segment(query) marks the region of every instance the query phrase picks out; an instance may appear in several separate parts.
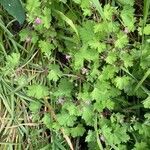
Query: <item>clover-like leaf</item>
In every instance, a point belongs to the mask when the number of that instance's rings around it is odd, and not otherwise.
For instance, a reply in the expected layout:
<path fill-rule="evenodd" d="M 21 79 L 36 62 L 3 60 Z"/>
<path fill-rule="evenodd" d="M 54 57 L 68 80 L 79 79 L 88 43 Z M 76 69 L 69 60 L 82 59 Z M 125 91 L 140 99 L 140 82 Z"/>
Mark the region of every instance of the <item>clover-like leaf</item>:
<path fill-rule="evenodd" d="M 49 95 L 49 92 L 48 87 L 47 87 L 43 85 L 36 84 L 28 86 L 27 95 L 35 98 L 40 99 L 45 97 Z"/>

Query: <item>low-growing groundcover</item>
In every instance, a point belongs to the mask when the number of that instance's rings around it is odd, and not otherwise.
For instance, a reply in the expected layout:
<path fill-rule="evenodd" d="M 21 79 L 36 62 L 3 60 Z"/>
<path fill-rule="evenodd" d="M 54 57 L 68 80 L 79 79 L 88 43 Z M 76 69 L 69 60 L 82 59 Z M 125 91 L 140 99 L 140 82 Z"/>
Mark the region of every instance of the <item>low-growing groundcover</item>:
<path fill-rule="evenodd" d="M 27 0 L 23 3 L 26 13 L 26 20 L 23 25 L 20 25 L 9 16 L 1 6 L 0 29 L 0 114 L 0 149 L 5 150 L 62 150 L 135 150 L 150 150 L 150 144 L 150 61 L 150 35 L 149 0 L 46 0 Z"/>

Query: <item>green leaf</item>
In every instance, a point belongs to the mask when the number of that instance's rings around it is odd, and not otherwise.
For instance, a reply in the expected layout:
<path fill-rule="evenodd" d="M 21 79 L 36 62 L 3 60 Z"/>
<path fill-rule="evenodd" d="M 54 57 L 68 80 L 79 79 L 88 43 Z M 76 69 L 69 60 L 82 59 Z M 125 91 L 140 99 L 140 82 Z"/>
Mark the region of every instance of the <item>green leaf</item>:
<path fill-rule="evenodd" d="M 48 76 L 47 76 L 50 81 L 51 81 L 51 80 L 56 82 L 63 74 L 61 70 L 60 71 L 60 67 L 56 64 L 52 64 L 51 66 L 50 64 L 50 70 Z"/>
<path fill-rule="evenodd" d="M 57 120 L 61 126 L 68 126 L 72 127 L 75 123 L 75 122 L 77 119 L 75 116 L 71 115 L 70 115 L 67 113 L 60 113 L 62 114 L 57 114 Z"/>
<path fill-rule="evenodd" d="M 94 61 L 98 60 L 99 56 L 98 58 L 98 51 L 97 51 L 94 49 L 89 49 L 91 48 L 84 46 L 86 47 L 84 47 L 81 49 L 83 56 L 84 59 L 90 61 Z"/>
<path fill-rule="evenodd" d="M 109 83 L 105 82 L 102 82 L 102 81 L 98 83 L 94 88 L 94 89 L 91 94 L 93 100 L 97 100 L 96 101 L 94 104 L 94 109 L 98 110 L 100 112 L 104 111 L 102 110 L 106 108 L 107 108 L 111 110 L 114 109 L 115 104 L 113 100 L 113 98 L 118 96 L 119 95 L 120 95 L 119 89 L 118 91 L 115 87 L 110 87 Z"/>
<path fill-rule="evenodd" d="M 85 16 L 89 16 L 93 13 L 92 12 L 90 8 L 91 4 L 91 1 L 87 0 L 81 0 L 81 7 L 83 11 L 83 15 Z"/>
<path fill-rule="evenodd" d="M 6 63 L 5 67 L 2 68 L 2 73 L 5 75 L 10 75 L 16 72 L 13 71 L 18 68 L 16 67 L 19 67 L 20 61 L 20 53 L 12 53 L 11 55 L 7 55 L 6 58 Z"/>
<path fill-rule="evenodd" d="M 142 142 L 138 142 L 140 143 L 135 143 L 134 148 L 133 150 L 149 150 L 149 148 L 147 144 L 148 143 Z"/>
<path fill-rule="evenodd" d="M 83 22 L 82 27 L 79 28 L 79 34 L 81 39 L 83 43 L 83 44 L 87 44 L 87 42 L 92 42 L 95 37 L 94 30 L 93 25 L 94 27 L 94 22 L 90 21 L 85 21 L 87 22 Z"/>
<path fill-rule="evenodd" d="M 116 8 L 111 6 L 110 4 L 106 4 L 104 7 L 104 11 L 103 14 L 105 18 L 106 19 L 110 21 L 112 20 L 113 16 L 116 11 Z"/>
<path fill-rule="evenodd" d="M 89 84 L 84 83 L 83 86 L 83 91 L 81 92 L 79 92 L 78 97 L 78 99 L 81 99 L 85 101 L 89 101 L 87 100 L 91 101 L 91 96 L 89 90 L 90 87 Z"/>
<path fill-rule="evenodd" d="M 135 25 L 134 11 L 133 7 L 128 6 L 124 6 L 123 10 L 121 12 L 121 17 L 123 21 L 124 26 L 127 27 L 128 30 L 130 31 L 134 31 L 135 27 L 134 23 Z"/>
<path fill-rule="evenodd" d="M 125 47 L 128 43 L 128 38 L 126 34 L 122 32 L 121 32 L 117 35 L 117 39 L 115 43 L 115 47 L 120 48 L 121 48 Z"/>
<path fill-rule="evenodd" d="M 87 136 L 86 135 L 86 140 L 84 141 L 88 142 L 92 142 L 96 141 L 96 135 L 95 131 L 89 130 Z"/>
<path fill-rule="evenodd" d="M 27 0 L 26 2 L 26 6 L 25 4 L 27 12 L 28 16 L 27 14 L 27 19 L 29 23 L 35 23 L 35 21 L 37 17 L 41 18 L 43 8 L 42 10 L 40 6 L 42 5 L 40 0 L 36 0 L 32 1 L 31 0 Z M 36 29 L 36 26 L 35 27 Z"/>
<path fill-rule="evenodd" d="M 72 137 L 76 138 L 75 137 L 83 136 L 83 135 L 85 131 L 85 129 L 82 124 L 81 124 L 77 125 L 77 126 L 73 128 L 72 127 L 70 131 L 72 136 Z"/>
<path fill-rule="evenodd" d="M 77 54 L 74 55 L 74 66 L 75 70 L 81 69 L 83 67 L 84 59 L 82 54 L 83 53 L 79 51 L 75 53 Z"/>
<path fill-rule="evenodd" d="M 53 121 L 51 117 L 48 113 L 45 113 L 43 118 L 42 119 L 43 122 L 49 130 L 50 128 L 51 130 Z"/>
<path fill-rule="evenodd" d="M 19 34 L 20 38 L 21 41 L 30 42 L 30 41 L 35 44 L 38 40 L 39 37 L 38 36 L 36 32 L 32 30 L 27 29 L 29 28 L 25 28 L 21 30 Z"/>
<path fill-rule="evenodd" d="M 123 53 L 122 55 L 121 53 L 121 60 L 125 61 L 124 62 L 124 66 L 127 67 L 125 68 L 133 66 L 133 56 L 127 53 Z"/>
<path fill-rule="evenodd" d="M 71 82 L 67 79 L 66 78 L 62 78 L 60 81 L 59 85 L 58 86 L 57 91 L 54 92 L 54 95 L 59 97 L 62 96 L 70 97 L 71 96 L 71 92 L 73 88 L 73 86 Z"/>
<path fill-rule="evenodd" d="M 44 41 L 40 40 L 39 43 L 39 48 L 41 49 L 42 53 L 49 54 L 50 55 L 52 50 L 54 49 L 54 45 L 52 44 L 48 41 Z"/>
<path fill-rule="evenodd" d="M 149 139 L 150 137 L 149 132 L 150 134 L 150 128 L 149 124 L 142 124 L 138 122 L 137 122 L 134 124 L 134 128 L 136 131 L 137 129 L 140 135 L 138 135 L 146 138 L 144 139 Z"/>
<path fill-rule="evenodd" d="M 123 5 L 128 5 L 133 6 L 135 1 L 136 0 L 116 0 L 119 2 Z"/>
<path fill-rule="evenodd" d="M 114 145 L 119 144 L 126 142 L 130 139 L 128 135 L 127 136 L 127 131 L 126 127 L 122 127 L 118 124 L 116 124 L 114 129 L 111 129 L 113 128 L 106 126 L 108 125 L 104 125 L 102 128 L 102 132 L 104 137 L 110 145 Z"/>
<path fill-rule="evenodd" d="M 70 115 L 75 115 L 76 116 L 80 115 L 80 111 L 79 113 L 77 106 L 73 103 L 71 102 L 67 102 L 63 105 L 63 109 L 69 110 L 68 111 Z"/>
<path fill-rule="evenodd" d="M 89 42 L 89 46 L 94 49 L 97 49 L 99 53 L 100 53 L 106 50 L 106 44 L 95 40 L 96 41 L 91 41 Z"/>
<path fill-rule="evenodd" d="M 48 87 L 47 87 L 43 85 L 36 84 L 28 86 L 27 95 L 38 99 L 44 98 L 49 95 L 49 92 Z"/>
<path fill-rule="evenodd" d="M 28 12 L 30 12 L 32 14 L 36 12 L 37 8 L 39 8 L 41 4 L 40 0 L 36 0 L 32 1 L 31 0 L 27 0 L 26 9 L 27 7 Z"/>
<path fill-rule="evenodd" d="M 7 56 L 6 59 L 7 63 L 6 61 L 6 66 L 10 68 L 11 69 L 13 69 L 19 65 L 20 59 L 20 54 L 18 53 L 12 53 L 12 54 Z"/>
<path fill-rule="evenodd" d="M 49 29 L 50 28 L 51 16 L 51 9 L 46 7 L 45 7 L 42 12 L 43 12 L 43 16 L 41 17 L 42 21 L 42 23 L 43 23 L 45 28 Z"/>
<path fill-rule="evenodd" d="M 146 24 L 146 26 L 144 28 L 143 33 L 146 35 L 150 35 L 150 24 Z"/>
<path fill-rule="evenodd" d="M 106 57 L 106 62 L 110 64 L 116 63 L 115 62 L 117 59 L 117 52 L 115 51 L 110 51 L 108 54 L 107 59 Z"/>
<path fill-rule="evenodd" d="M 120 89 L 121 90 L 126 88 L 126 86 L 128 86 L 130 82 L 130 77 L 126 76 L 121 76 L 123 77 L 116 77 L 115 79 L 116 87 Z"/>
<path fill-rule="evenodd" d="M 83 107 L 82 110 L 82 117 L 85 121 L 87 125 L 92 125 L 94 120 L 92 119 L 94 119 L 94 115 L 93 110 L 90 106 L 85 106 L 87 107 Z"/>
<path fill-rule="evenodd" d="M 100 76 L 99 75 L 99 80 L 103 81 L 104 80 L 112 79 L 113 78 L 115 74 L 118 70 L 117 68 L 111 65 L 108 65 L 104 67 L 103 66 L 103 70 Z"/>
<path fill-rule="evenodd" d="M 94 25 L 94 33 L 96 33 L 100 32 L 102 35 L 100 36 L 105 37 L 106 37 L 106 33 L 109 34 L 113 33 L 111 32 L 117 33 L 119 30 L 119 24 L 118 23 L 113 21 L 114 22 L 110 21 L 112 22 L 105 21 L 103 21 Z"/>
<path fill-rule="evenodd" d="M 38 113 L 42 105 L 40 102 L 31 102 L 29 106 L 29 108 L 32 112 L 37 113 Z"/>
<path fill-rule="evenodd" d="M 115 104 L 112 100 L 108 99 L 107 99 L 103 101 L 97 101 L 94 105 L 94 109 L 100 112 L 104 111 L 103 110 L 103 109 L 107 109 L 106 108 L 110 110 L 113 110 L 115 105 Z"/>
<path fill-rule="evenodd" d="M 102 81 L 98 81 L 94 87 L 94 89 L 91 94 L 92 98 L 92 100 L 96 100 L 96 103 L 94 104 L 94 108 L 98 110 L 98 111 L 102 111 L 105 107 L 109 108 L 107 107 L 112 107 L 113 101 L 112 103 L 111 101 L 110 98 L 110 94 L 109 89 L 111 88 L 109 84 L 109 82 Z M 110 101 L 110 105 L 106 105 L 109 104 Z"/>
<path fill-rule="evenodd" d="M 75 63 L 74 65 L 75 69 L 82 69 L 84 61 L 84 60 L 93 61 L 97 61 L 98 59 L 98 51 L 95 49 L 90 49 L 87 44 L 87 41 L 86 44 L 81 47 L 79 51 L 78 50 L 74 56 L 75 58 L 74 64 Z"/>
<path fill-rule="evenodd" d="M 25 20 L 25 12 L 21 4 L 20 0 L 0 0 L 1 5 L 5 8 L 3 9 L 6 9 L 10 15 L 11 15 L 15 18 L 17 19 L 20 24 L 24 24 L 23 23 Z"/>
<path fill-rule="evenodd" d="M 150 108 L 150 96 L 148 96 L 143 102 L 144 107 L 146 108 Z"/>

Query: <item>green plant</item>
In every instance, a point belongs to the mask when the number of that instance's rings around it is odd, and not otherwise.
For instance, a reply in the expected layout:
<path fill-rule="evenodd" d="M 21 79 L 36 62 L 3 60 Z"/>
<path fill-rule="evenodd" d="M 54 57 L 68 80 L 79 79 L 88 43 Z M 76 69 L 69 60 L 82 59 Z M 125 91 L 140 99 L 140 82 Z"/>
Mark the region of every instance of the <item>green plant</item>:
<path fill-rule="evenodd" d="M 3 63 L 1 66 L 1 83 L 3 94 L 3 102 L 8 111 L 14 116 L 14 104 L 10 107 L 8 96 L 8 103 L 4 101 L 4 97 L 8 95 L 13 99 L 14 97 L 21 99 L 28 110 L 26 108 L 26 114 L 30 114 L 30 120 L 25 120 L 36 124 L 38 128 L 26 128 L 20 129 L 26 137 L 35 143 L 27 142 L 20 147 L 31 149 L 41 148 L 42 149 L 83 149 L 82 144 L 87 144 L 84 148 L 94 150 L 113 149 L 118 150 L 130 149 L 137 150 L 150 148 L 150 115 L 149 111 L 150 107 L 150 94 L 149 87 L 150 73 L 149 69 L 150 65 L 149 22 L 148 10 L 149 8 L 145 0 L 145 6 L 141 3 L 137 4 L 134 0 L 127 1 L 123 0 L 109 0 L 102 3 L 97 0 L 75 0 L 71 1 L 63 0 L 54 0 L 50 1 L 46 0 L 38 0 L 32 1 L 28 0 L 25 4 L 27 15 L 27 23 L 24 28 L 20 31 L 19 36 L 18 43 L 24 46 L 25 51 L 19 50 L 9 54 L 5 51 L 6 55 L 3 59 Z M 137 13 L 139 5 L 143 6 L 145 16 L 139 17 L 143 14 L 142 10 Z M 46 138 L 40 144 L 36 142 L 41 138 Z M 40 136 L 38 140 L 34 140 L 36 136 Z"/>

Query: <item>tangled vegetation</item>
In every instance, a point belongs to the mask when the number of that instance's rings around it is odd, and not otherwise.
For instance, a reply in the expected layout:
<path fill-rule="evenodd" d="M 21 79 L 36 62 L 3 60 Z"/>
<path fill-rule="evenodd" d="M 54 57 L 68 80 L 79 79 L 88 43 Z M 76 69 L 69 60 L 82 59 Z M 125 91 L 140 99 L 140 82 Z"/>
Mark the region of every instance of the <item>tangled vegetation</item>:
<path fill-rule="evenodd" d="M 10 4 L 0 0 L 1 5 L 0 8 L 0 137 L 0 149 L 5 150 L 100 150 L 150 150 L 150 47 L 150 23 L 149 12 L 150 0 L 44 0 L 28 0 L 22 1 L 22 5 L 15 0 L 16 3 Z M 16 7 L 13 12 L 8 6 Z M 9 12 L 12 16 L 8 15 Z"/>

